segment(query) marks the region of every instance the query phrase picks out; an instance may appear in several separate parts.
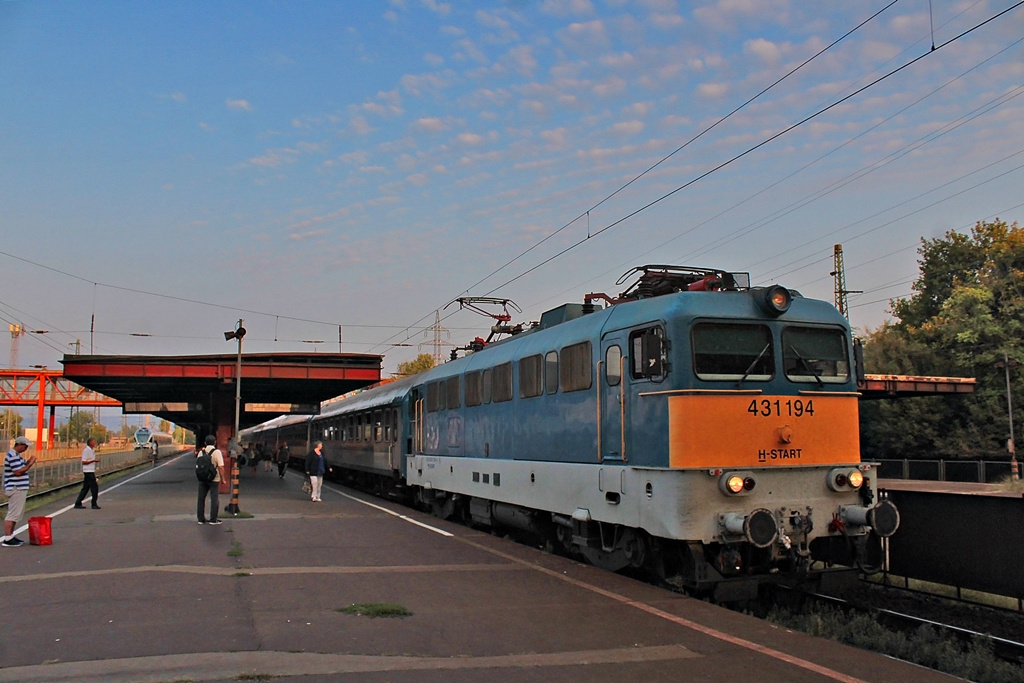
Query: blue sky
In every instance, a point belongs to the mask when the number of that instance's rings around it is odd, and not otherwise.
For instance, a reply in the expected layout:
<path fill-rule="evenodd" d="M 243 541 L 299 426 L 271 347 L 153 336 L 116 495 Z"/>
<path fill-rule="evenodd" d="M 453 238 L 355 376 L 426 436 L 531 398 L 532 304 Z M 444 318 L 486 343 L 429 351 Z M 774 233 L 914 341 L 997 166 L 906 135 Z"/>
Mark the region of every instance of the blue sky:
<path fill-rule="evenodd" d="M 337 351 L 340 324 L 344 351 L 385 354 L 385 372 L 429 348 L 436 311 L 441 309 L 446 341 L 461 345 L 490 327 L 488 319 L 443 307 L 461 294 L 512 298 L 524 311 L 517 321 L 537 320 L 543 311 L 593 291 L 618 292 L 617 277 L 636 264 L 670 263 L 749 271 L 755 284 L 782 284 L 831 301 L 833 244 L 842 243 L 851 298 L 851 322 L 863 330 L 888 320 L 888 298 L 909 295 L 920 241 L 997 216 L 1012 221 L 1022 215 L 1024 172 L 1024 8 L 1015 9 L 960 38 L 956 37 L 1015 4 L 1013 0 L 968 2 L 901 0 L 731 116 L 726 116 L 888 3 L 634 0 L 239 2 L 0 2 L 0 319 L 50 331 L 19 340 L 19 364 L 55 367 L 78 339 L 84 352 L 107 354 L 231 353 L 221 334 L 245 318 L 247 351 Z M 918 61 L 768 143 L 775 135 L 918 57 Z"/>

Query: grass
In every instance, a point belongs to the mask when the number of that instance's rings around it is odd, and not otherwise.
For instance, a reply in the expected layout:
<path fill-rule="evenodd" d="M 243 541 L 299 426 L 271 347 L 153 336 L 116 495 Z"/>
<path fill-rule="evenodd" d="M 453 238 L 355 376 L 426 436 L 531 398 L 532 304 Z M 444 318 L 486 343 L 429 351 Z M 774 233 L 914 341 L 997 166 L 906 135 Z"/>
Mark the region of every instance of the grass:
<path fill-rule="evenodd" d="M 400 605 L 389 603 L 356 603 L 343 608 L 338 608 L 336 611 L 357 616 L 365 616 L 373 618 L 379 617 L 388 618 L 399 618 L 411 616 L 414 614 Z"/>
<path fill-rule="evenodd" d="M 231 540 L 231 549 L 227 551 L 227 556 L 236 558 L 241 557 L 244 553 L 241 543 L 235 540 Z"/>
<path fill-rule="evenodd" d="M 985 638 L 965 642 L 945 636 L 935 629 L 926 625 L 908 633 L 886 629 L 869 614 L 848 614 L 827 606 L 816 606 L 801 615 L 774 609 L 768 616 L 769 621 L 816 636 L 830 639 L 913 663 L 978 683 L 1024 683 L 1024 668 L 1002 661 L 994 655 L 991 644 Z"/>

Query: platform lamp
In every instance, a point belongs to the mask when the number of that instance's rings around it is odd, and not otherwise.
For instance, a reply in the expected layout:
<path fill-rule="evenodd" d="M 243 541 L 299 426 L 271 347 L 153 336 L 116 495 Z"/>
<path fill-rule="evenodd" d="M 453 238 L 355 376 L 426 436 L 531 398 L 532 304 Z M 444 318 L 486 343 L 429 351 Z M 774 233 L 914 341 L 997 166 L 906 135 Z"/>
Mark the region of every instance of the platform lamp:
<path fill-rule="evenodd" d="M 239 431 L 241 400 L 241 386 L 242 342 L 247 330 L 243 327 L 244 319 L 239 319 L 235 329 L 224 333 L 225 341 L 237 339 L 237 351 L 235 383 L 236 387 L 234 421 L 234 438 L 236 447 L 240 445 L 238 439 Z M 234 453 L 232 453 L 231 488 L 232 496 L 230 504 L 224 509 L 231 514 L 238 514 L 239 510 L 237 498 L 237 493 L 239 489 L 238 470 Z"/>

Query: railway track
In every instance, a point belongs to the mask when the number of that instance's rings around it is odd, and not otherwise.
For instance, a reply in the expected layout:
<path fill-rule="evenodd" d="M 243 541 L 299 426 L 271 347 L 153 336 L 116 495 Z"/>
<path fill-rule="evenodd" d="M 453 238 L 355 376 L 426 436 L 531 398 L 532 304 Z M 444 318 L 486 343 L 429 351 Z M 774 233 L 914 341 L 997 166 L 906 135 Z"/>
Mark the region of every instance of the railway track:
<path fill-rule="evenodd" d="M 1024 633 L 1024 615 L 1006 610 L 977 606 L 950 600 L 938 600 L 933 597 L 904 592 L 897 588 L 888 587 L 880 591 L 874 584 L 863 583 L 848 596 L 843 597 L 780 587 L 775 590 L 789 594 L 781 597 L 775 604 L 799 604 L 801 609 L 807 609 L 808 603 L 827 606 L 847 614 L 859 613 L 870 616 L 874 621 L 892 631 L 912 633 L 926 626 L 941 635 L 964 644 L 975 642 L 987 643 L 997 658 L 1015 665 L 1024 665 L 1024 644 L 1015 639 L 1017 634 Z M 899 604 L 897 609 L 878 606 L 879 600 L 891 605 Z M 934 617 L 940 612 L 941 618 Z"/>

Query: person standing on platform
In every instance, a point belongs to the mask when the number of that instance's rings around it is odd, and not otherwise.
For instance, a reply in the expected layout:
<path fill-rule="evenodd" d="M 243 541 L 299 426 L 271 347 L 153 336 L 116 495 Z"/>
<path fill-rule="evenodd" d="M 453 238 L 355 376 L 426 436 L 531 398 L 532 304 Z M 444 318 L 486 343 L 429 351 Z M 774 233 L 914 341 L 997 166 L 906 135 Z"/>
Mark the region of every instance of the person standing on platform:
<path fill-rule="evenodd" d="M 81 457 L 82 463 L 83 481 L 82 488 L 78 496 L 74 505 L 75 509 L 84 509 L 83 502 L 87 494 L 91 493 L 91 505 L 92 509 L 101 509 L 97 502 L 98 494 L 98 485 L 95 472 L 96 466 L 98 459 L 95 453 L 96 439 L 92 437 L 88 438 L 86 447 L 83 449 Z"/>
<path fill-rule="evenodd" d="M 4 524 L 5 532 L 0 547 L 17 547 L 24 545 L 24 541 L 14 536 L 16 526 L 23 515 L 29 486 L 29 479 L 28 472 L 36 462 L 37 456 L 33 455 L 26 459 L 22 456 L 28 449 L 31 443 L 26 437 L 20 436 L 14 440 L 14 445 L 5 455 L 3 474 L 3 490 L 8 499 L 8 506 Z"/>
<path fill-rule="evenodd" d="M 219 484 L 224 477 L 224 462 L 223 455 L 220 450 L 216 448 L 216 437 L 211 434 L 205 438 L 205 447 L 197 453 L 197 458 L 209 454 L 216 473 L 212 481 L 199 480 L 198 485 L 197 519 L 199 524 L 206 524 L 217 525 L 223 523 L 218 519 L 219 503 Z M 210 513 L 208 521 L 205 515 L 205 501 L 208 493 L 210 498 Z"/>
<path fill-rule="evenodd" d="M 286 442 L 282 442 L 277 452 L 277 462 L 279 478 L 283 479 L 290 459 L 290 452 Z"/>
<path fill-rule="evenodd" d="M 305 467 L 306 475 L 310 478 L 311 488 L 311 498 L 312 502 L 322 502 L 321 497 L 322 484 L 324 475 L 330 469 L 326 465 L 322 452 L 323 445 L 321 441 L 316 441 L 312 451 L 306 456 L 305 463 Z"/>

